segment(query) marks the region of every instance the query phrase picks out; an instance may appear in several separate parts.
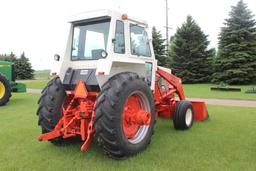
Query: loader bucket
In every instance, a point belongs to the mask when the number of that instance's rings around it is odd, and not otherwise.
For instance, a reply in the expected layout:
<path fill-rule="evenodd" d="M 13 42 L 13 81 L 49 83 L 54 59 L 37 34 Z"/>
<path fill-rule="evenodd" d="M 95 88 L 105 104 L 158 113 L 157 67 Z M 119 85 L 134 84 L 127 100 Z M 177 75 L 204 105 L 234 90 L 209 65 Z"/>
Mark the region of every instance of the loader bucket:
<path fill-rule="evenodd" d="M 194 119 L 197 121 L 202 121 L 206 120 L 209 116 L 208 117 L 208 112 L 204 101 L 194 100 L 192 101 L 191 101 L 194 111 Z"/>

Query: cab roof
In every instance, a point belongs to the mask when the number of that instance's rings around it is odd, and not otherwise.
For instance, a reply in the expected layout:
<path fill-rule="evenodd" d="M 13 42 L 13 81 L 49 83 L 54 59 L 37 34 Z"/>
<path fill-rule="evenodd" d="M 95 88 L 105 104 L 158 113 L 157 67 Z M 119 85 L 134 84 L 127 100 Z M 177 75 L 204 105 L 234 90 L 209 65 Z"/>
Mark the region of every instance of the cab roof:
<path fill-rule="evenodd" d="M 70 16 L 69 21 L 71 23 L 81 22 L 84 21 L 94 19 L 114 18 L 117 19 L 122 20 L 122 13 L 106 9 L 100 9 L 102 10 L 97 10 L 85 12 Z M 130 17 L 128 13 L 128 20 L 135 22 L 148 26 L 147 22 L 145 20 L 141 20 L 136 18 Z"/>

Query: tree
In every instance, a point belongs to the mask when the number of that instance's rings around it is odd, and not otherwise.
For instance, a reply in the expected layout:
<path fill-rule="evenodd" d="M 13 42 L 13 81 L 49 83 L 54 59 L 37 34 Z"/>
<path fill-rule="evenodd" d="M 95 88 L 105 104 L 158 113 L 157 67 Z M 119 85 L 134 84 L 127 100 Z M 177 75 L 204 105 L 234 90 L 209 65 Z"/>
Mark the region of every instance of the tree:
<path fill-rule="evenodd" d="M 24 52 L 23 52 L 20 57 L 20 59 L 19 57 L 15 63 L 15 68 L 16 74 L 18 79 L 31 79 L 35 76 L 33 74 L 34 70 L 32 69 L 31 62 L 30 64 L 28 57 L 27 59 Z"/>
<path fill-rule="evenodd" d="M 17 59 L 16 55 L 12 52 L 8 55 L 6 54 L 1 54 L 0 56 L 0 60 L 7 61 L 15 63 L 15 62 Z"/>
<path fill-rule="evenodd" d="M 177 29 L 176 33 L 172 39 L 170 46 L 169 57 L 170 65 L 175 75 L 181 77 L 184 83 L 196 83 L 209 82 L 211 79 L 211 75 L 213 71 L 212 68 L 213 57 L 215 56 L 215 49 L 208 49 L 209 42 L 207 39 L 208 36 L 204 34 L 199 26 L 191 16 L 187 16 L 186 22 L 179 28 Z"/>
<path fill-rule="evenodd" d="M 155 27 L 153 27 L 152 30 L 152 36 L 153 40 L 152 40 L 154 51 L 155 57 L 158 61 L 158 65 L 161 66 L 165 66 L 166 64 L 166 52 L 164 42 L 165 40 L 163 39 L 160 31 L 157 31 Z"/>
<path fill-rule="evenodd" d="M 14 63 L 14 68 L 15 74 L 14 72 L 15 78 L 22 79 L 31 79 L 33 78 L 33 74 L 34 70 L 32 68 L 31 63 L 30 63 L 28 58 L 25 57 L 25 53 L 23 52 L 20 57 L 21 58 L 17 58 L 15 54 L 12 51 L 11 53 L 7 55 L 8 54 L 0 55 L 0 60 L 8 61 Z"/>
<path fill-rule="evenodd" d="M 225 82 L 229 84 L 244 84 L 251 83 L 255 82 L 256 74 L 256 22 L 252 13 L 244 2 L 240 0 L 236 6 L 232 6 L 231 12 L 229 14 L 229 18 L 225 20 L 225 25 L 221 30 L 219 37 L 219 41 L 218 54 L 215 63 L 215 72 L 213 75 L 213 82 Z"/>

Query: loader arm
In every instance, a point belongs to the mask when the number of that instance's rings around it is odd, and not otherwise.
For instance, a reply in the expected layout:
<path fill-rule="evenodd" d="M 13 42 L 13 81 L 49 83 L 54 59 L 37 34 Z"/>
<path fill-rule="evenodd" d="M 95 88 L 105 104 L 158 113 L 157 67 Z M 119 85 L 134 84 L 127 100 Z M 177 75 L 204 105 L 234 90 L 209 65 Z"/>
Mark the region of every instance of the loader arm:
<path fill-rule="evenodd" d="M 182 87 L 182 83 L 181 79 L 168 72 L 163 69 L 159 67 L 158 66 L 156 73 L 170 84 L 176 89 L 176 93 L 177 93 L 180 99 L 181 100 L 185 100 L 185 95 Z"/>
<path fill-rule="evenodd" d="M 159 116 L 165 118 L 172 118 L 173 116 L 174 110 L 178 102 L 181 101 L 185 100 L 185 95 L 183 90 L 182 83 L 181 79 L 175 76 L 167 69 L 162 67 L 158 67 L 156 73 L 156 77 L 155 92 L 155 96 L 156 110 L 157 116 Z M 198 101 L 190 101 L 192 104 L 195 115 L 194 114 L 194 119 L 197 121 L 203 121 L 207 119 L 208 117 L 208 113 L 206 107 L 205 102 L 197 100 Z M 167 82 L 168 83 L 170 87 L 169 87 L 163 91 L 157 82 L 161 77 L 165 82 Z M 179 100 L 175 98 L 175 93 L 179 96 Z"/>

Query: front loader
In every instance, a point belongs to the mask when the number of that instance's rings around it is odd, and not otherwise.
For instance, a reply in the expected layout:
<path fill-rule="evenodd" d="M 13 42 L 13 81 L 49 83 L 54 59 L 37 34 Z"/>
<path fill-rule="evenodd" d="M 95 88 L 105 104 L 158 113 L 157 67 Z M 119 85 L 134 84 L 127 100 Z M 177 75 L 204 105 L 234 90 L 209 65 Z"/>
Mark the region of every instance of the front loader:
<path fill-rule="evenodd" d="M 65 55 L 62 60 L 61 68 L 56 77 L 51 80 L 42 92 L 37 113 L 39 117 L 39 124 L 42 129 L 42 134 L 38 137 L 39 141 L 49 141 L 55 144 L 61 144 L 75 137 L 84 141 L 80 151 L 87 151 L 93 138 L 97 141 L 107 155 L 115 159 L 125 158 L 144 150 L 150 142 L 155 122 L 158 117 L 173 119 L 175 129 L 180 130 L 188 130 L 193 124 L 194 120 L 203 121 L 209 116 L 204 102 L 198 101 L 187 101 L 184 94 L 181 79 L 174 76 L 169 69 L 157 66 L 157 61 L 155 58 L 151 40 L 149 39 L 148 25 L 145 21 L 132 18 L 127 15 L 107 10 L 99 10 L 73 16 L 70 21 L 70 31 Z M 54 59 L 59 60 L 59 55 L 56 55 Z"/>

